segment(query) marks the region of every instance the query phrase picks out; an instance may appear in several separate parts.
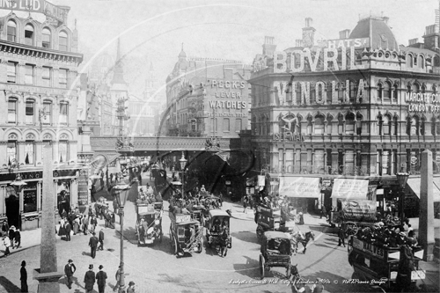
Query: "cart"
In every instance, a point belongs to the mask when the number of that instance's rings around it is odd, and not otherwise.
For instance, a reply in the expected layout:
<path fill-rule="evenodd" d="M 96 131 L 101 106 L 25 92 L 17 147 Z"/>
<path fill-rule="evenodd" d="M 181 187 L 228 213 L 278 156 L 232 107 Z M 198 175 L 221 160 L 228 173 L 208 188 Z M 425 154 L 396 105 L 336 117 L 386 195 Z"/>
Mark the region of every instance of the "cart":
<path fill-rule="evenodd" d="M 259 265 L 260 269 L 261 279 L 264 279 L 265 271 L 270 269 L 272 267 L 286 267 L 286 276 L 289 280 L 291 273 L 291 267 L 292 263 L 291 259 L 292 255 L 291 244 L 291 237 L 282 232 L 276 231 L 266 231 L 263 236 L 261 246 L 261 253 L 259 257 Z"/>
<path fill-rule="evenodd" d="M 228 248 L 232 248 L 232 239 L 230 235 L 230 217 L 228 213 L 224 211 L 220 210 L 211 210 L 207 219 L 206 224 L 206 242 L 208 248 L 213 248 L 217 251 L 219 251 L 221 256 L 223 257 L 227 255 Z"/>

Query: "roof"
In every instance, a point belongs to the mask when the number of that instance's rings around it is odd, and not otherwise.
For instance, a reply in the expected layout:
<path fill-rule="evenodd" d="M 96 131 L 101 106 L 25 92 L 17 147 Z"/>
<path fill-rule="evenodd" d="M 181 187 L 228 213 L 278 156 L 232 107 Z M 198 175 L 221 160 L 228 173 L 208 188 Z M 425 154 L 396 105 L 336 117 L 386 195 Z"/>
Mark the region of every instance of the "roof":
<path fill-rule="evenodd" d="M 272 239 L 277 238 L 286 239 L 290 240 L 291 238 L 291 237 L 282 232 L 276 231 L 268 231 L 264 233 L 264 236 L 268 239 Z"/>
<path fill-rule="evenodd" d="M 372 38 L 372 44 L 371 49 L 385 48 L 397 50 L 399 48 L 397 42 L 393 33 L 390 28 L 384 20 L 388 18 L 380 17 L 371 17 L 371 16 L 360 20 L 349 36 L 350 39 L 355 38 Z M 371 25 L 371 36 L 370 33 L 370 23 Z"/>
<path fill-rule="evenodd" d="M 220 210 L 210 210 L 209 213 L 211 217 L 220 216 L 225 216 L 229 217 L 229 215 L 226 211 Z"/>

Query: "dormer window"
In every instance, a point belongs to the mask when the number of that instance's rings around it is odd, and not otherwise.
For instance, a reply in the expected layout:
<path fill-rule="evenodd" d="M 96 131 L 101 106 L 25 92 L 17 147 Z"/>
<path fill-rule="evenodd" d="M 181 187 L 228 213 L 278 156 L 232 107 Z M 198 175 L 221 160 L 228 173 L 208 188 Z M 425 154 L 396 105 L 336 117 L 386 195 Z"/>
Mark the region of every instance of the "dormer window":
<path fill-rule="evenodd" d="M 16 29 L 17 31 L 17 26 L 15 22 L 11 20 L 9 20 L 7 24 L 7 40 L 9 41 L 16 42 L 17 40 L 16 35 L 17 37 Z"/>
<path fill-rule="evenodd" d="M 32 25 L 28 24 L 25 27 L 25 44 L 28 45 L 32 46 L 33 45 L 34 37 L 34 27 Z"/>
<path fill-rule="evenodd" d="M 61 31 L 59 35 L 59 50 L 64 51 L 68 51 L 68 46 L 67 48 L 68 42 L 68 37 L 66 32 L 62 31 Z"/>

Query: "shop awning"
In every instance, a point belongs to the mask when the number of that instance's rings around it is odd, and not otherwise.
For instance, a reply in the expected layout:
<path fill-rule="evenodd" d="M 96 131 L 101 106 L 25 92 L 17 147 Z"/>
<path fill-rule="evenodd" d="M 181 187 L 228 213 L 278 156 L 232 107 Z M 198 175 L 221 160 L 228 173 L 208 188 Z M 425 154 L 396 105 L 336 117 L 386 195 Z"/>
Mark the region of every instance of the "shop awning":
<path fill-rule="evenodd" d="M 356 199 L 367 199 L 367 195 L 369 191 L 368 188 L 369 180 L 349 179 L 335 179 L 334 181 L 331 198 L 339 198 L 347 200 Z"/>
<path fill-rule="evenodd" d="M 421 178 L 409 178 L 407 182 L 407 183 L 413 191 L 417 196 L 419 198 L 420 198 L 421 184 Z M 433 201 L 436 202 L 440 202 L 440 177 L 434 177 L 433 184 Z"/>
<path fill-rule="evenodd" d="M 279 194 L 283 196 L 299 198 L 321 198 L 320 191 L 320 178 L 298 177 L 280 177 L 280 183 Z"/>

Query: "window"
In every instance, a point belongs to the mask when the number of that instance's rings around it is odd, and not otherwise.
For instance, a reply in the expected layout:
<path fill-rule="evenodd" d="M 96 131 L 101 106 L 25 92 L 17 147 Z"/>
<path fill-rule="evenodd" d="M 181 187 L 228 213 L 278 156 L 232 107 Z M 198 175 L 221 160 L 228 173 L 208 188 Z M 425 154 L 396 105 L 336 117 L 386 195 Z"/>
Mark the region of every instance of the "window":
<path fill-rule="evenodd" d="M 59 50 L 64 51 L 68 51 L 68 37 L 66 32 L 62 31 L 61 31 L 59 35 Z"/>
<path fill-rule="evenodd" d="M 13 62 L 8 62 L 7 65 L 7 82 L 10 83 L 16 83 L 16 67 L 17 63 Z"/>
<path fill-rule="evenodd" d="M 386 115 L 384 115 L 383 118 L 383 122 L 382 126 L 383 130 L 383 135 L 390 135 L 391 133 L 391 121 L 390 116 Z"/>
<path fill-rule="evenodd" d="M 382 152 L 382 172 L 380 175 L 391 175 L 391 168 L 390 152 L 386 150 Z"/>
<path fill-rule="evenodd" d="M 59 163 L 67 162 L 68 160 L 68 145 L 67 141 L 59 141 L 58 151 L 59 159 Z"/>
<path fill-rule="evenodd" d="M 68 104 L 64 102 L 61 102 L 60 104 L 59 123 L 63 123 L 66 124 L 68 120 Z"/>
<path fill-rule="evenodd" d="M 8 123 L 16 123 L 17 121 L 17 100 L 14 98 L 9 98 L 8 103 Z"/>
<path fill-rule="evenodd" d="M 31 182 L 23 188 L 23 212 L 25 213 L 32 212 L 36 212 L 37 210 L 37 186 L 36 182 Z"/>
<path fill-rule="evenodd" d="M 418 119 L 415 117 L 414 116 L 411 120 L 411 130 L 410 135 L 413 136 L 420 134 L 418 132 Z"/>
<path fill-rule="evenodd" d="M 392 94 L 394 102 L 395 101 L 397 101 L 398 97 L 398 87 L 399 86 L 395 85 L 394 84 Z"/>
<path fill-rule="evenodd" d="M 34 110 L 35 102 L 32 100 L 28 100 L 26 101 L 25 116 L 25 123 L 28 124 L 32 124 L 34 123 L 34 119 L 35 113 L 34 115 L 35 109 Z"/>
<path fill-rule="evenodd" d="M 346 116 L 346 123 L 345 132 L 348 134 L 354 134 L 355 128 L 355 115 L 352 113 L 348 113 Z"/>
<path fill-rule="evenodd" d="M 52 103 L 49 101 L 44 101 L 43 104 L 43 109 L 45 114 L 43 115 L 42 120 L 43 124 L 50 124 L 52 120 Z"/>
<path fill-rule="evenodd" d="M 324 132 L 324 117 L 322 116 L 317 116 L 316 118 L 315 116 L 314 133 L 315 134 L 323 134 Z"/>
<path fill-rule="evenodd" d="M 237 118 L 235 122 L 235 130 L 236 132 L 240 132 L 242 128 L 242 119 L 238 118 Z"/>
<path fill-rule="evenodd" d="M 49 67 L 42 67 L 42 86 L 47 87 L 51 87 L 52 71 L 53 70 Z"/>
<path fill-rule="evenodd" d="M 8 166 L 10 166 L 16 162 L 17 158 L 17 145 L 16 141 L 8 141 L 7 146 L 7 152 L 8 162 Z"/>
<path fill-rule="evenodd" d="M 354 152 L 351 150 L 347 150 L 345 153 L 345 174 L 352 175 L 354 175 Z"/>
<path fill-rule="evenodd" d="M 25 84 L 31 85 L 34 84 L 34 66 L 32 65 L 26 64 L 25 67 Z"/>
<path fill-rule="evenodd" d="M 324 165 L 324 150 L 315 150 L 314 153 L 314 161 L 315 173 L 324 173 L 325 170 Z"/>
<path fill-rule="evenodd" d="M 35 155 L 35 146 L 34 141 L 26 141 L 25 146 L 25 164 L 28 165 L 33 165 L 35 160 L 34 161 Z"/>
<path fill-rule="evenodd" d="M 65 69 L 59 69 L 59 86 L 62 88 L 67 88 L 67 70 Z"/>
<path fill-rule="evenodd" d="M 292 149 L 286 149 L 285 152 L 284 157 L 285 155 L 285 172 L 288 173 L 294 173 L 294 150 Z"/>
<path fill-rule="evenodd" d="M 301 173 L 307 172 L 308 170 L 307 157 L 307 153 L 301 153 L 300 156 L 300 169 Z"/>
<path fill-rule="evenodd" d="M 383 92 L 383 99 L 386 101 L 390 101 L 391 95 L 391 85 L 388 81 L 384 83 Z"/>
<path fill-rule="evenodd" d="M 382 93 L 383 95 L 383 88 L 381 83 L 379 83 L 377 89 L 377 96 L 379 100 L 382 100 L 383 96 Z"/>
<path fill-rule="evenodd" d="M 17 33 L 16 35 L 17 26 L 15 22 L 11 20 L 9 20 L 7 24 L 7 40 L 13 42 L 17 42 L 17 37 L 16 39 Z"/>
<path fill-rule="evenodd" d="M 51 48 L 51 32 L 48 28 L 44 28 L 42 31 L 42 47 L 45 48 Z"/>
<path fill-rule="evenodd" d="M 32 25 L 28 24 L 25 27 L 25 44 L 31 46 L 35 44 L 33 44 L 34 38 L 34 27 Z"/>
<path fill-rule="evenodd" d="M 224 118 L 223 121 L 223 132 L 229 132 L 230 130 L 230 122 L 229 118 Z"/>

